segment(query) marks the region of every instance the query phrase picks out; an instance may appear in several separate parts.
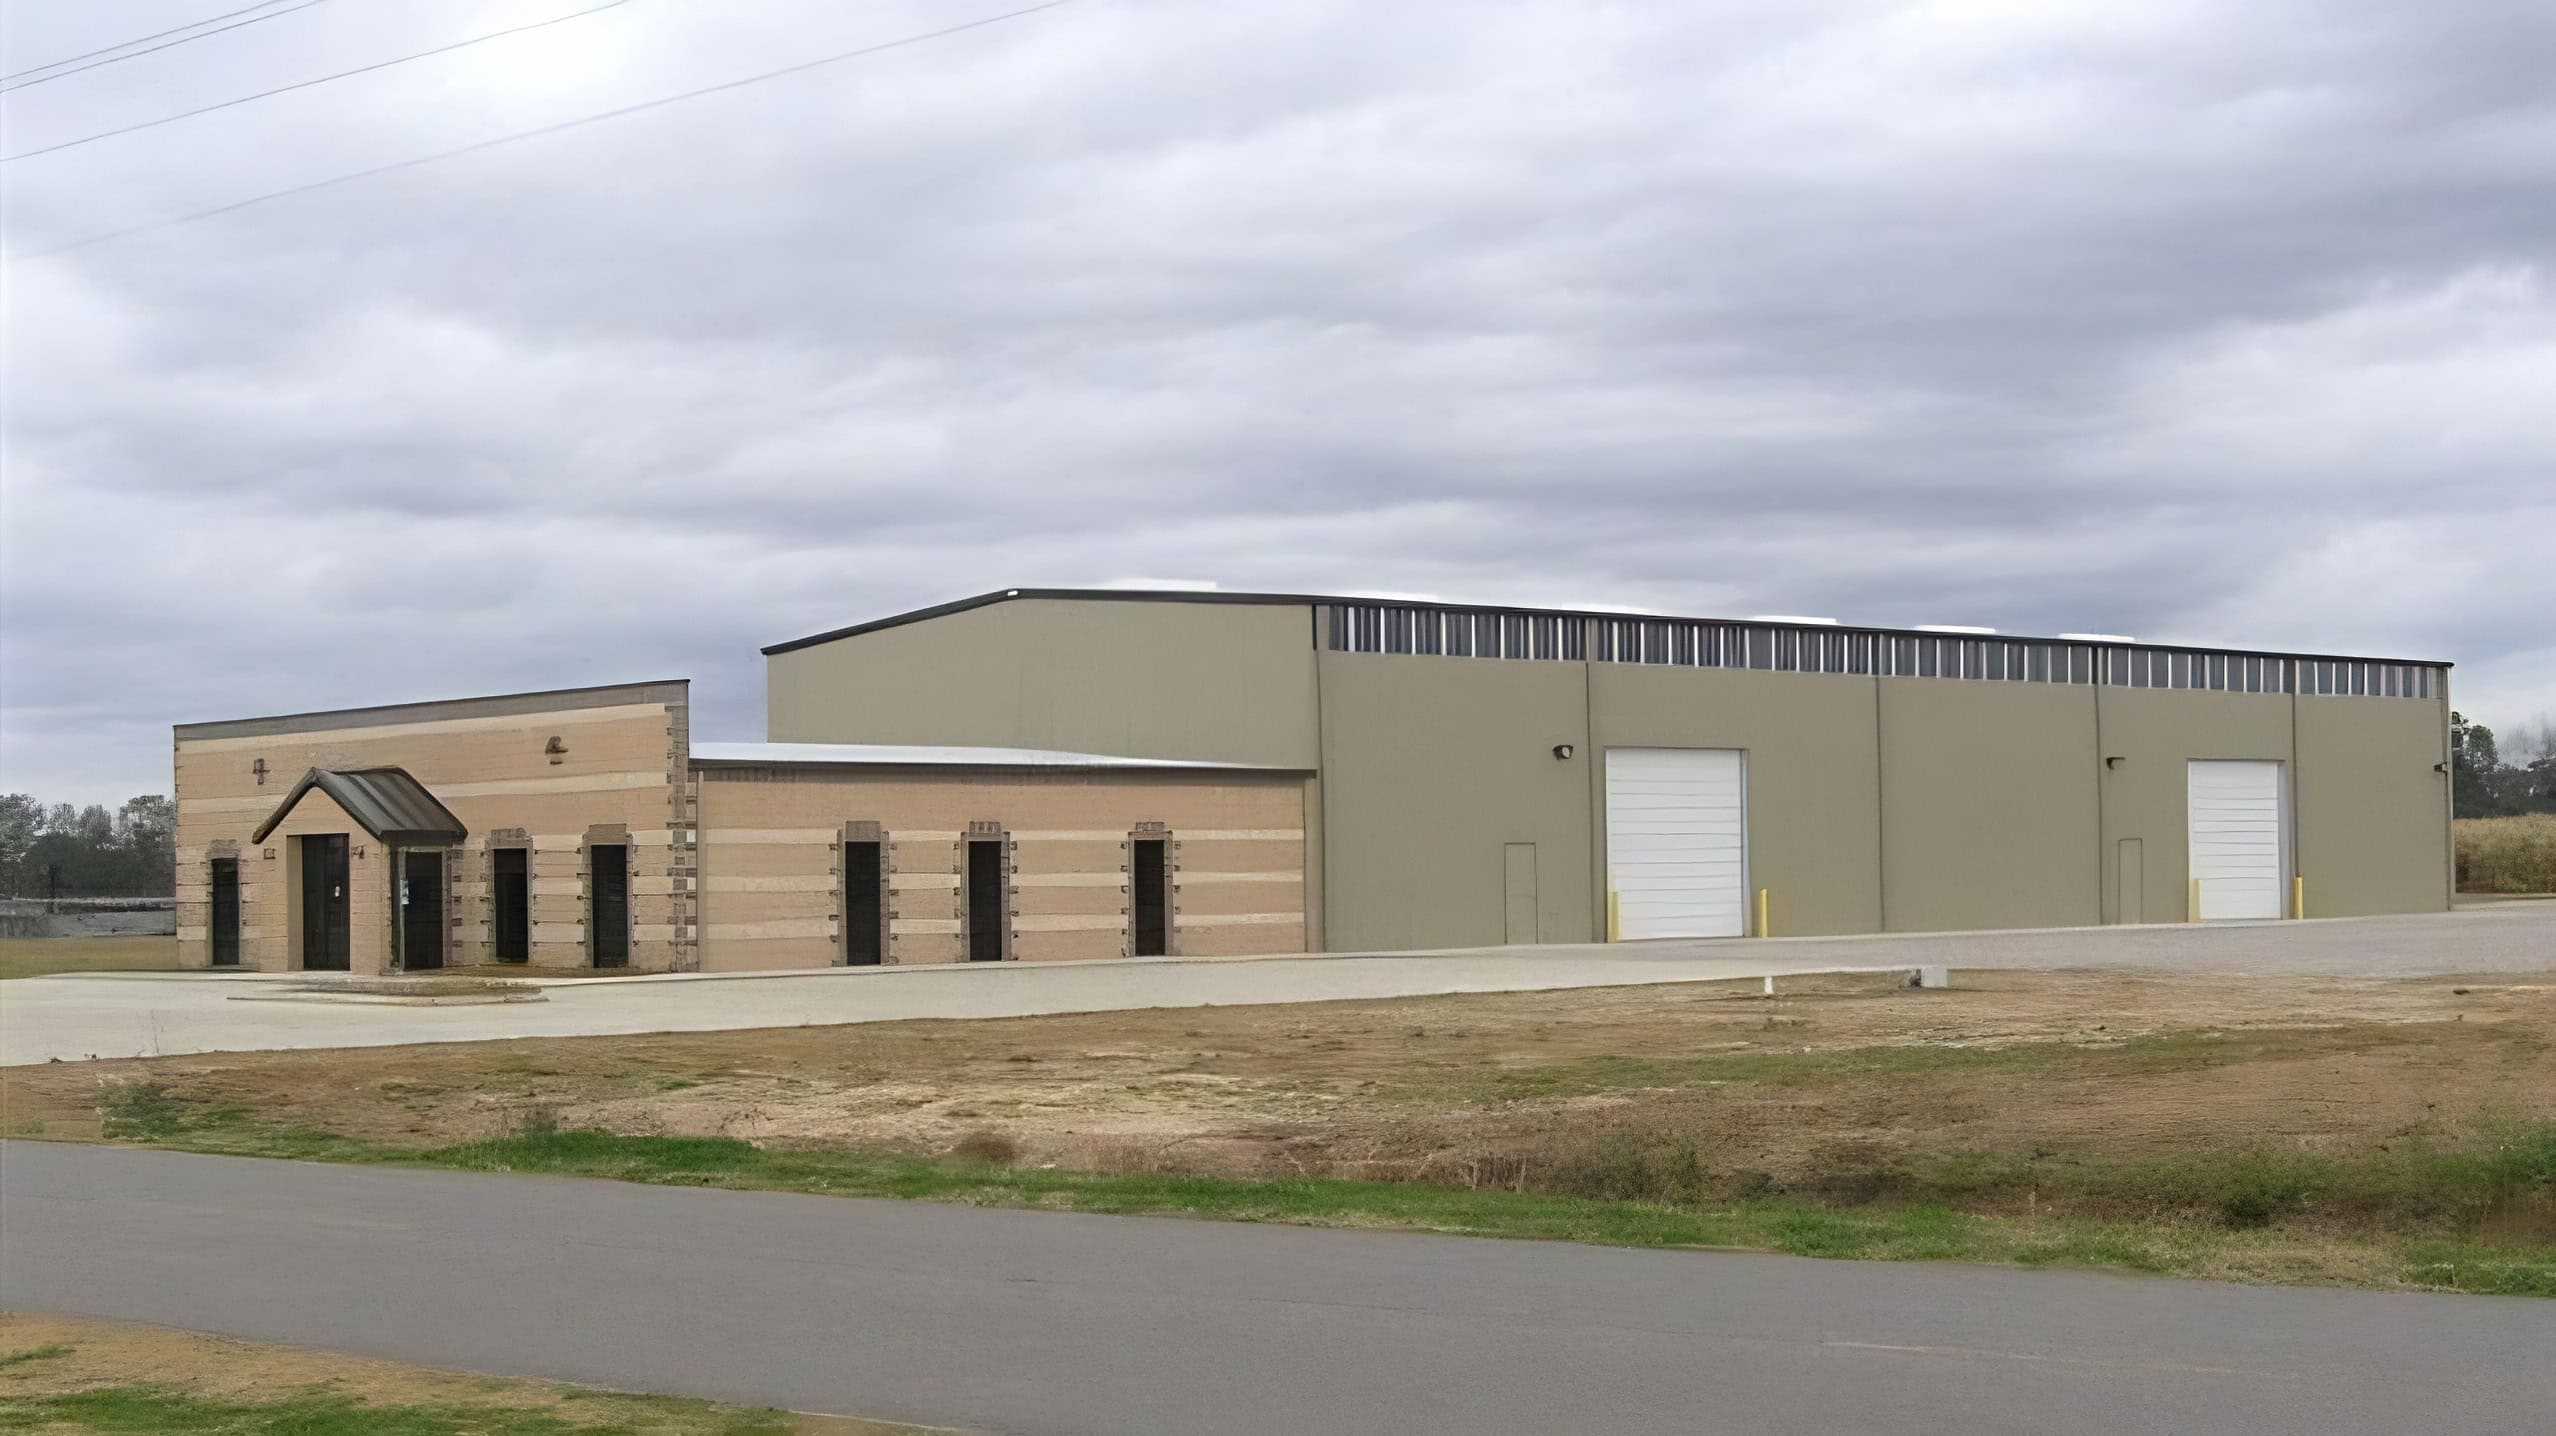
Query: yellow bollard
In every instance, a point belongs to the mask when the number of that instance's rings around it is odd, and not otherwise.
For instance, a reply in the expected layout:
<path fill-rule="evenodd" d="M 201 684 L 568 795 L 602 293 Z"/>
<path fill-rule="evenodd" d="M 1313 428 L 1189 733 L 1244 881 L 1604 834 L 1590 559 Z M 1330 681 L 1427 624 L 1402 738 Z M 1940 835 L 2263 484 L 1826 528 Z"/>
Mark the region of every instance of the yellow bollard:
<path fill-rule="evenodd" d="M 2304 898 L 2304 875 L 2294 875 L 2294 897 L 2293 914 L 2294 918 L 2302 919 L 2306 917 Z"/>
<path fill-rule="evenodd" d="M 1769 889 L 1761 887 L 1758 897 L 1758 936 L 1763 937 L 1771 937 L 1771 925 L 1769 911 Z"/>
<path fill-rule="evenodd" d="M 1620 941 L 1620 911 L 1619 894 L 1610 888 L 1607 894 L 1606 925 L 1606 940 L 1610 943 Z"/>
<path fill-rule="evenodd" d="M 2187 922 L 2197 922 L 2201 920 L 2200 889 L 2200 881 L 2197 877 L 2190 880 L 2187 909 Z"/>

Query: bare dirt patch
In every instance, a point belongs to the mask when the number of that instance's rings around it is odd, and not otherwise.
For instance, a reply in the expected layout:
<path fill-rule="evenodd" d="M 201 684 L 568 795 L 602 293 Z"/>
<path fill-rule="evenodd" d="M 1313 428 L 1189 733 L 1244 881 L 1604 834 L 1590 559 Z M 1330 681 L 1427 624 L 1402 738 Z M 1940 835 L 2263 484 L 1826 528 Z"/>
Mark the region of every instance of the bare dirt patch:
<path fill-rule="evenodd" d="M 526 1121 L 629 1135 L 720 1136 L 785 1147 L 880 1147 L 938 1154 L 999 1143 L 1018 1162 L 1109 1172 L 1415 1177 L 1466 1182 L 1547 1147 L 1617 1127 L 1691 1144 L 1715 1167 L 1795 1184 L 1900 1158 L 1983 1151 L 2110 1160 L 2244 1149 L 2350 1156 L 2462 1135 L 2481 1113 L 2556 1117 L 2556 980 L 2258 978 L 2227 974 L 1961 972 L 1952 991 L 1910 991 L 1879 977 L 1783 978 L 1771 1000 L 1753 982 L 1041 1017 L 166 1058 L 10 1069 L 3 1078 L 8 1131 L 60 1137 L 96 1136 L 100 1092 L 138 1079 L 165 1083 L 198 1110 L 238 1109 L 261 1122 L 413 1147 L 505 1136 Z"/>

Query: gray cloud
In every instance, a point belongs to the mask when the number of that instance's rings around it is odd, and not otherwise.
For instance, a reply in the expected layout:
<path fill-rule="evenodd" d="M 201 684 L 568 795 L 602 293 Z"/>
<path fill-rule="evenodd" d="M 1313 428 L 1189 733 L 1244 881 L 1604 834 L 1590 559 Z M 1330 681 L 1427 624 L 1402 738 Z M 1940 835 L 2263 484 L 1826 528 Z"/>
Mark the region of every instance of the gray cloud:
<path fill-rule="evenodd" d="M 1090 0 L 1021 21 L 652 113 L 9 267 L 0 443 L 0 747 L 8 787 L 103 799 L 164 786 L 168 721 L 689 672 L 712 737 L 760 734 L 758 643 L 993 586 L 1166 573 L 1257 585 L 2066 629 L 2458 659 L 2460 706 L 2501 722 L 2556 708 L 2556 582 L 2544 561 L 2556 473 L 2556 13 L 2522 0 L 2151 5 L 2087 9 L 1826 3 L 1732 11 L 1538 4 L 1234 7 Z M 636 4 L 534 35 L 0 168 L 12 254 L 952 22 L 947 5 Z M 466 6 L 329 7 L 0 99 L 11 152 L 558 11 L 491 0 Z M 167 3 L 0 11 L 13 69 L 192 17 Z"/>

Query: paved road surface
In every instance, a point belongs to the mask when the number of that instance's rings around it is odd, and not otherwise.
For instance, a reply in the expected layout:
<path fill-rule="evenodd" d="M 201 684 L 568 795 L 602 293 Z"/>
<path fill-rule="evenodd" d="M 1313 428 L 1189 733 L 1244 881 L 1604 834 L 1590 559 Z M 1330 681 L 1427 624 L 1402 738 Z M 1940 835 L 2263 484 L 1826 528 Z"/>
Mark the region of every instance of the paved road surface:
<path fill-rule="evenodd" d="M 2440 914 L 2326 921 L 1497 948 L 1438 953 L 1239 960 L 1156 960 L 867 969 L 772 975 L 556 980 L 541 1004 L 428 1008 L 229 1001 L 233 993 L 277 991 L 280 975 L 84 976 L 15 980 L 0 988 L 0 1065 L 115 1056 L 843 1023 L 925 1017 L 992 1017 L 1188 1005 L 1245 1004 L 1695 981 L 1846 968 L 2135 966 L 2351 974 L 2403 974 L 2556 969 L 2556 902 L 2513 903 Z"/>
<path fill-rule="evenodd" d="M 1010 1432 L 1159 1433 L 1679 1433 L 2107 1436 L 2111 1433 L 2520 1433 L 2556 1428 L 2556 1301 L 2241 1287 L 2088 1274 L 1813 1261 L 688 1190 L 549 1178 L 365 1169 L 20 1142 L 0 1144 L 0 1305 L 151 1321 L 443 1365 Z"/>

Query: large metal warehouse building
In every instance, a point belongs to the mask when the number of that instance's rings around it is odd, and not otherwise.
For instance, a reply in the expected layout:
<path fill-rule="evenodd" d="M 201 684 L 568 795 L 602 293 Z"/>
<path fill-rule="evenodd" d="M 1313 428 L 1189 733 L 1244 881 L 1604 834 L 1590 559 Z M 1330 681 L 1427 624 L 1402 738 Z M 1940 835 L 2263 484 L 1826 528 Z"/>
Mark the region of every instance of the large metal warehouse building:
<path fill-rule="evenodd" d="M 2446 664 L 2069 639 L 1225 592 L 1004 590 L 767 648 L 768 742 L 693 743 L 688 684 L 675 680 L 186 724 L 174 730 L 180 951 L 188 965 L 381 972 L 468 963 L 701 971 L 2200 921 L 2440 910 L 2450 901 Z"/>
<path fill-rule="evenodd" d="M 1624 939 L 2009 928 L 2443 910 L 2451 899 L 2446 663 L 1766 621 L 1740 622 L 1301 595 L 1016 588 L 769 647 L 768 734 L 777 741 L 988 743 L 1243 764 L 1307 772 L 1306 932 L 1331 951 Z"/>

